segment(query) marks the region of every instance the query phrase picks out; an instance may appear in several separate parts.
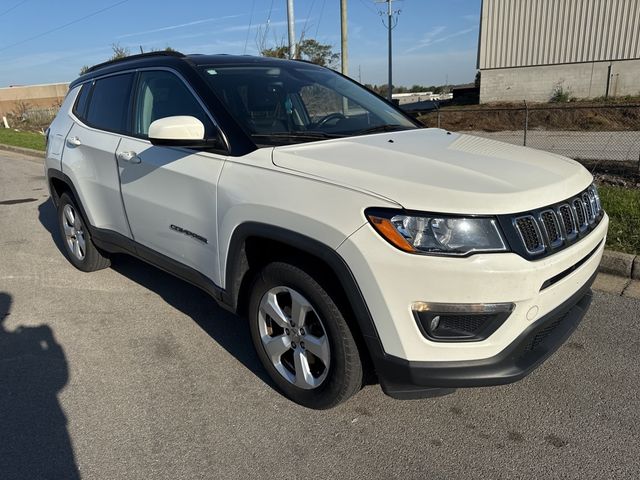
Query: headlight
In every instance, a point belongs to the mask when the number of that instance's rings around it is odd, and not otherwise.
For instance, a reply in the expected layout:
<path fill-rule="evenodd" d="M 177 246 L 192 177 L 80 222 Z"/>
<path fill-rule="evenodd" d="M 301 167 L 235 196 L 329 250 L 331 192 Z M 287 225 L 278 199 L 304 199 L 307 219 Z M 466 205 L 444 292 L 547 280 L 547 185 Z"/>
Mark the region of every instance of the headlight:
<path fill-rule="evenodd" d="M 367 217 L 375 229 L 389 242 L 402 250 L 413 253 L 460 256 L 476 252 L 499 252 L 508 250 L 495 218 L 485 218 L 436 215 L 409 215 L 398 212 L 378 210 L 371 210 L 366 212 Z"/>

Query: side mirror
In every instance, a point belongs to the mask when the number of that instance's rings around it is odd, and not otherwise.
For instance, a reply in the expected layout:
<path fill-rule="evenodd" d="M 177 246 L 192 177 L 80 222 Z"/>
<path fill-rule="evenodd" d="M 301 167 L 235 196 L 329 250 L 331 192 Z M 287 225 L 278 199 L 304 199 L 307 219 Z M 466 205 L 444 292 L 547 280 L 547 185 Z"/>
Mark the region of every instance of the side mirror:
<path fill-rule="evenodd" d="M 172 116 L 159 119 L 151 123 L 148 134 L 149 140 L 153 145 L 195 148 L 200 148 L 211 147 L 219 144 L 218 140 L 209 140 L 204 138 L 205 132 L 204 124 L 197 118 L 190 116 Z"/>

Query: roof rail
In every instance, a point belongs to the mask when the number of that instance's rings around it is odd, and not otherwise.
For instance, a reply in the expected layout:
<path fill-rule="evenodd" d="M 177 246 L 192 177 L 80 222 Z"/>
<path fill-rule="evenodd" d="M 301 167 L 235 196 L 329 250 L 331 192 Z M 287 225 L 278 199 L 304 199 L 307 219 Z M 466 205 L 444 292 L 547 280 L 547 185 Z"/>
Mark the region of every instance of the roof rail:
<path fill-rule="evenodd" d="M 130 60 L 134 60 L 144 58 L 160 56 L 169 56 L 179 58 L 185 57 L 185 55 L 180 52 L 174 51 L 154 51 L 156 52 L 151 52 L 133 55 L 113 60 L 110 60 L 93 66 L 88 69 L 85 73 L 93 72 L 101 68 L 122 62 Z"/>

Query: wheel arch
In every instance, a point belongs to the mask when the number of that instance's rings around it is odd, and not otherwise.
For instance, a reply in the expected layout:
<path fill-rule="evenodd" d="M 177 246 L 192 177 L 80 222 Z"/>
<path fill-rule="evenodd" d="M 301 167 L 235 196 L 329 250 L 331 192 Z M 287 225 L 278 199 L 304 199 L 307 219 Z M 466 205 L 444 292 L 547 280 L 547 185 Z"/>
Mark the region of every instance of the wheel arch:
<path fill-rule="evenodd" d="M 325 281 L 323 285 L 338 296 L 338 300 L 344 307 L 349 309 L 348 316 L 352 318 L 351 325 L 356 341 L 364 348 L 365 364 L 371 364 L 383 355 L 382 346 L 370 312 L 354 276 L 344 259 L 332 248 L 310 237 L 284 228 L 257 222 L 248 222 L 237 226 L 231 237 L 225 272 L 225 287 L 222 299 L 228 308 L 244 316 L 246 312 L 252 280 L 261 267 L 272 261 L 288 261 L 301 267 L 305 267 L 322 276 Z"/>
<path fill-rule="evenodd" d="M 76 196 L 73 191 L 72 183 L 65 175 L 58 171 L 53 169 L 49 169 L 48 174 L 49 187 L 51 196 L 54 206 L 58 206 L 60 199 L 63 193 L 69 193 L 76 198 Z"/>
<path fill-rule="evenodd" d="M 91 217 L 88 216 L 80 196 L 71 178 L 59 170 L 50 167 L 47 171 L 47 175 L 51 196 L 55 207 L 57 208 L 61 195 L 66 192 L 72 196 L 83 217 L 89 229 L 93 229 L 93 226 L 91 222 Z"/>

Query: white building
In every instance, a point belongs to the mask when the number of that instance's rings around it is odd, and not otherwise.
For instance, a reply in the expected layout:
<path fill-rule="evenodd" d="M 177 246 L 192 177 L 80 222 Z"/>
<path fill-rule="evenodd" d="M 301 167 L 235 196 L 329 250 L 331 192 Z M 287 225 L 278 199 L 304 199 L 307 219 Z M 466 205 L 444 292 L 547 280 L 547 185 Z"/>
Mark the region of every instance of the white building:
<path fill-rule="evenodd" d="M 478 63 L 481 74 L 480 102 L 507 101 L 548 101 L 558 89 L 578 98 L 590 98 L 606 96 L 640 95 L 640 0 L 483 0 L 482 5 Z"/>

